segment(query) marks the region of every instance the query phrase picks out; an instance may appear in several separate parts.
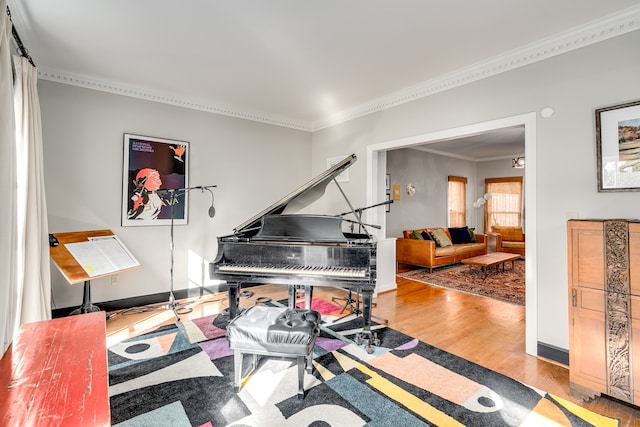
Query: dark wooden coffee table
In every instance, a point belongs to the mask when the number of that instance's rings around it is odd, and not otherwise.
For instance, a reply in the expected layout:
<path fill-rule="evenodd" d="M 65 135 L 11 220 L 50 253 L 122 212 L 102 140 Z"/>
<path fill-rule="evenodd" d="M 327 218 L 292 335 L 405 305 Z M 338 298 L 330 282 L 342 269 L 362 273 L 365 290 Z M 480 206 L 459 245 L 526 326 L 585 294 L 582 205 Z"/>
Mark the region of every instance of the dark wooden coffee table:
<path fill-rule="evenodd" d="M 496 266 L 496 273 L 501 265 L 504 272 L 504 263 L 510 261 L 512 262 L 512 270 L 514 267 L 514 261 L 520 258 L 520 254 L 515 254 L 503 252 L 492 252 L 484 255 L 463 259 L 461 262 L 470 266 L 470 267 L 474 265 L 483 267 L 484 271 L 484 279 L 487 275 L 487 271 L 489 267 Z"/>

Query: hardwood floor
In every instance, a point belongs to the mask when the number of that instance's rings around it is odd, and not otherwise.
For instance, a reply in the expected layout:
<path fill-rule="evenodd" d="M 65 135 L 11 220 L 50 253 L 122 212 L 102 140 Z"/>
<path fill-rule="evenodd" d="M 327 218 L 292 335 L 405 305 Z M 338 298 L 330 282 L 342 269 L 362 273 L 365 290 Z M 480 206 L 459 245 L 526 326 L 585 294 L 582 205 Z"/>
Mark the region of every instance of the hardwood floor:
<path fill-rule="evenodd" d="M 620 419 L 620 427 L 640 427 L 640 409 L 606 398 L 598 398 L 589 402 L 582 402 L 568 395 L 569 372 L 567 367 L 527 355 L 525 351 L 525 316 L 524 307 L 431 286 L 398 277 L 396 290 L 380 294 L 375 300 L 377 304 L 372 314 L 389 320 L 390 327 L 493 370 L 578 404 L 583 407 L 604 415 Z M 161 325 L 175 323 L 175 317 L 170 310 L 147 311 L 130 310 L 126 312 L 112 312 L 107 323 L 107 335 L 108 345 L 155 328 Z M 227 306 L 226 292 L 203 298 L 189 300 L 193 312 L 181 315 L 182 320 L 218 313 Z M 287 286 L 265 285 L 249 288 L 255 294 L 249 298 L 241 298 L 241 307 L 253 306 L 256 297 L 268 297 L 275 300 L 287 298 Z M 330 301 L 332 296 L 345 296 L 347 292 L 332 288 L 315 288 L 314 296 Z"/>

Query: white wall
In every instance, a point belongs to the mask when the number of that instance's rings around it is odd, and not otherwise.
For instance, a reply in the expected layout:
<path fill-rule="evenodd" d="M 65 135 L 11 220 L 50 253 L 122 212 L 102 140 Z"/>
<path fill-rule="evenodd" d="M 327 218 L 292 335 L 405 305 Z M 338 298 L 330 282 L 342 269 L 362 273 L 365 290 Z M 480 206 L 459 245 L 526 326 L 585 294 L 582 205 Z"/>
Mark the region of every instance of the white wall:
<path fill-rule="evenodd" d="M 93 303 L 169 291 L 170 281 L 170 230 L 168 226 L 120 227 L 123 164 L 123 133 L 129 133 L 188 141 L 190 145 L 190 186 L 214 185 L 216 215 L 212 220 L 207 214 L 211 196 L 195 191 L 190 193 L 189 225 L 175 227 L 174 289 L 178 290 L 200 285 L 208 280 L 208 264 L 217 254 L 217 237 L 229 234 L 233 228 L 306 182 L 311 176 L 311 154 L 309 133 L 70 86 L 41 80 L 38 86 L 42 113 L 46 188 L 50 233 L 110 228 L 120 238 L 142 264 L 140 268 L 120 274 L 116 286 L 107 278 L 92 280 L 92 299 Z M 56 268 L 52 265 L 52 289 L 54 308 L 76 307 L 82 302 L 82 284 L 70 286 Z"/>
<path fill-rule="evenodd" d="M 640 30 L 586 47 L 502 74 L 316 132 L 312 136 L 313 168 L 317 170 L 327 157 L 334 156 L 337 151 L 351 150 L 364 159 L 368 146 L 417 135 L 539 111 L 543 106 L 553 106 L 556 112 L 552 118 L 537 120 L 535 178 L 536 206 L 527 206 L 527 210 L 535 209 L 537 236 L 538 341 L 562 348 L 568 349 L 566 212 L 578 212 L 581 218 L 640 218 L 640 193 L 597 193 L 594 109 L 639 99 L 640 56 L 635 54 L 640 46 Z M 354 173 L 350 184 L 355 192 L 365 197 L 367 186 L 364 174 Z"/>

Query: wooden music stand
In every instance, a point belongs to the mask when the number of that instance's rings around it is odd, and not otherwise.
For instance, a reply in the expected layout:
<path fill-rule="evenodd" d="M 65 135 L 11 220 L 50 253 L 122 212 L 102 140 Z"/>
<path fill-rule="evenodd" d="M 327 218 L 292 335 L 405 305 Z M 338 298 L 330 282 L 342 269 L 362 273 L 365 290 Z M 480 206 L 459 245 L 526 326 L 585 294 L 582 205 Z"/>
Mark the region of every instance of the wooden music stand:
<path fill-rule="evenodd" d="M 117 238 L 110 229 L 74 232 L 52 233 L 58 241 L 58 246 L 50 246 L 50 256 L 69 284 L 84 282 L 83 304 L 71 313 L 71 315 L 99 311 L 101 310 L 91 302 L 90 280 L 113 275 L 141 266 L 138 262 Z M 106 254 L 98 248 L 104 244 L 107 249 L 115 251 Z M 92 242 L 95 243 L 96 249 L 93 248 Z"/>

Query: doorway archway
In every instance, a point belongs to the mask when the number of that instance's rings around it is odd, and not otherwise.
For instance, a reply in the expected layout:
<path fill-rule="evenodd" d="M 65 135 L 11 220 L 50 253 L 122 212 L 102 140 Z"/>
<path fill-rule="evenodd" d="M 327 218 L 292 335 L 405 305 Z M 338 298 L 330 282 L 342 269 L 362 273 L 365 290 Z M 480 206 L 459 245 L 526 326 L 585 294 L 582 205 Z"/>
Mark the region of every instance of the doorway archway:
<path fill-rule="evenodd" d="M 536 112 L 520 115 L 463 126 L 406 138 L 393 140 L 367 146 L 366 160 L 367 186 L 366 190 L 367 206 L 385 200 L 386 151 L 410 147 L 459 138 L 515 126 L 524 126 L 526 168 L 525 169 L 525 204 L 527 211 L 525 222 L 525 228 L 527 232 L 527 255 L 525 261 L 526 278 L 525 333 L 525 347 L 528 354 L 537 356 L 537 271 L 536 267 L 537 249 L 537 242 L 536 183 L 535 179 L 536 163 Z M 380 241 L 386 238 L 386 231 L 384 209 L 376 209 L 368 212 L 367 222 L 382 224 L 377 236 Z"/>

